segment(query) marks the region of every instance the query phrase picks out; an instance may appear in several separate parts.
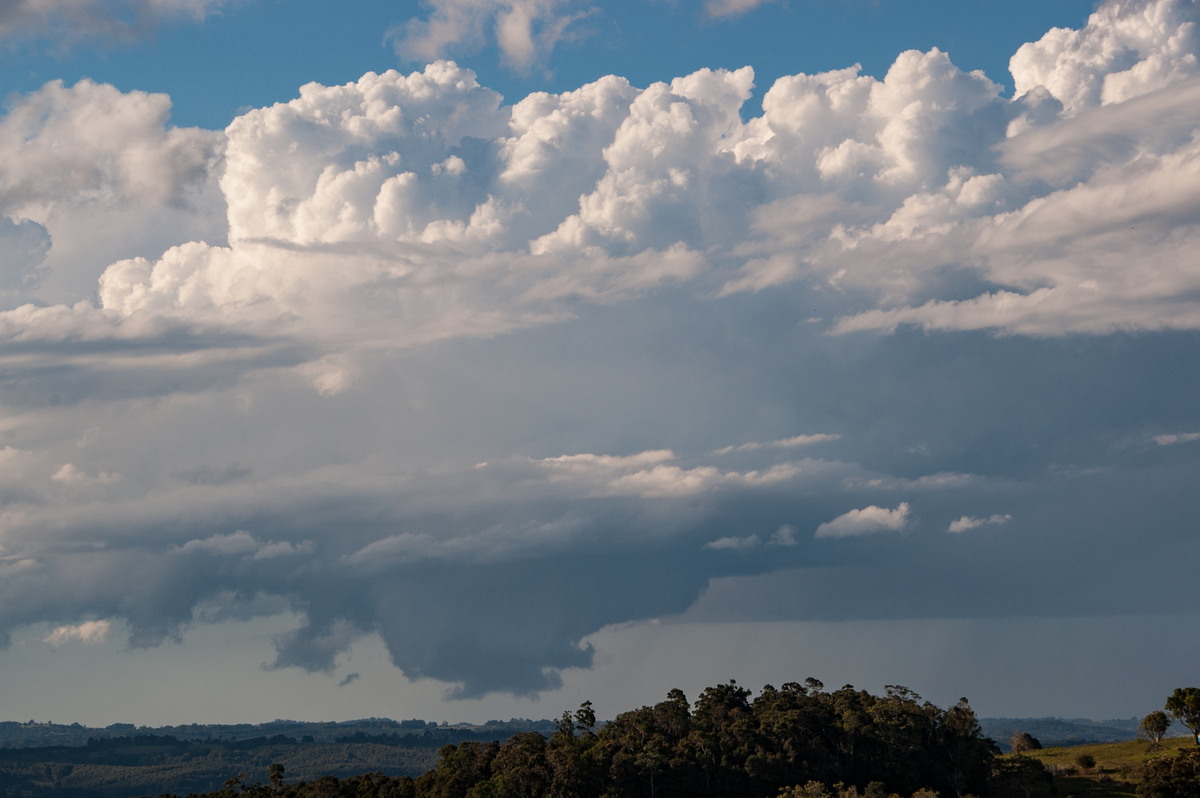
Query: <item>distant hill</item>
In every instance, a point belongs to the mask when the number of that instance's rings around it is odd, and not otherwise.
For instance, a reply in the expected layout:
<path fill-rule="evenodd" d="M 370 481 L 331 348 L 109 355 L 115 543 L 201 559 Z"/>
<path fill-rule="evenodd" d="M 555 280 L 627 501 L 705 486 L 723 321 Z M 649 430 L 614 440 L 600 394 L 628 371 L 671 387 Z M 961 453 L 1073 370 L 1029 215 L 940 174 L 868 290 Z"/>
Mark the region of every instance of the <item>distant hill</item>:
<path fill-rule="evenodd" d="M 468 739 L 481 739 L 473 735 L 502 740 L 520 731 L 537 731 L 548 735 L 554 731 L 555 723 L 549 720 L 512 719 L 508 721 L 492 720 L 480 725 L 466 724 L 451 725 L 416 719 L 398 721 L 384 718 L 368 718 L 341 722 L 310 722 L 279 720 L 258 724 L 193 724 L 153 727 L 124 723 L 115 723 L 105 727 L 88 727 L 77 723 L 61 724 L 46 722 L 0 722 L 0 748 L 20 748 L 58 746 L 87 746 L 89 741 L 140 736 L 172 737 L 182 741 L 234 741 L 283 735 L 304 742 L 340 742 L 356 736 L 369 738 L 428 734 L 445 738 L 447 742 L 458 742 Z"/>
<path fill-rule="evenodd" d="M 1003 751 L 1009 751 L 1008 741 L 1015 732 L 1026 732 L 1038 739 L 1044 747 L 1081 745 L 1087 743 L 1116 742 L 1136 740 L 1139 718 L 1105 720 L 1047 718 L 980 718 L 980 724 L 985 735 L 995 740 Z M 1172 733 L 1178 733 L 1173 727 Z"/>
<path fill-rule="evenodd" d="M 229 725 L 194 725 L 153 728 L 116 724 L 102 729 L 45 723 L 0 723 L 0 796 L 54 796 L 58 798 L 126 798 L 130 796 L 214 791 L 234 775 L 244 773 L 249 781 L 265 781 L 269 764 L 283 764 L 291 778 L 311 780 L 326 776 L 345 778 L 375 771 L 392 777 L 417 776 L 433 767 L 442 746 L 466 742 L 503 742 L 519 732 L 553 733 L 553 722 L 519 719 L 453 726 L 424 722 L 369 719 L 340 723 L 305 723 L 281 720 L 265 724 Z"/>

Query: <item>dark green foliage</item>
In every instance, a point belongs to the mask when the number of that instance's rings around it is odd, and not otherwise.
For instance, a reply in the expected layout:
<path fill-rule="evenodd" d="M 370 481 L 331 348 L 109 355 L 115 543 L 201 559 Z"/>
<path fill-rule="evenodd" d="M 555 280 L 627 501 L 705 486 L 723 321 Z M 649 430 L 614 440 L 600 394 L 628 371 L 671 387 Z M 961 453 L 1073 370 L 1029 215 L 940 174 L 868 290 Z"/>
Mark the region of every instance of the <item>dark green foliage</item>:
<path fill-rule="evenodd" d="M 1137 789 L 1137 798 L 1200 798 L 1200 749 L 1195 748 L 1182 750 L 1177 755 L 1160 757 L 1149 761 L 1143 767 L 1143 778 Z"/>
<path fill-rule="evenodd" d="M 1046 796 L 1052 794 L 1054 787 L 1053 776 L 1040 760 L 1018 754 L 997 759 L 993 768 L 993 784 L 997 793 L 1005 798 L 1034 798 L 1034 796 Z"/>
<path fill-rule="evenodd" d="M 1171 724 L 1171 720 L 1164 711 L 1159 710 L 1150 713 L 1143 718 L 1139 726 L 1139 735 L 1148 739 L 1156 743 L 1160 742 L 1162 738 L 1168 730 Z"/>
<path fill-rule="evenodd" d="M 757 698 L 734 681 L 705 689 L 692 706 L 678 689 L 670 692 L 666 701 L 620 714 L 597 730 L 590 703 L 573 714 L 564 713 L 549 739 L 535 733 L 516 734 L 502 745 L 469 742 L 443 748 L 437 766 L 411 784 L 414 798 L 715 798 L 722 796 L 776 796 L 786 789 L 797 795 L 880 798 L 893 793 L 908 795 L 927 789 L 923 796 L 989 794 L 996 746 L 981 734 L 975 715 L 965 700 L 944 711 L 903 687 L 890 687 L 882 698 L 847 686 L 830 694 L 812 679 L 804 685 L 767 686 Z"/>
<path fill-rule="evenodd" d="M 1166 702 L 1165 709 L 1169 713 L 1191 731 L 1194 739 L 1200 745 L 1200 688 L 1193 687 L 1176 688 Z"/>
<path fill-rule="evenodd" d="M 1081 769 L 1087 771 L 1096 767 L 1096 758 L 1090 754 L 1084 753 L 1076 756 L 1074 760 L 1076 765 Z"/>

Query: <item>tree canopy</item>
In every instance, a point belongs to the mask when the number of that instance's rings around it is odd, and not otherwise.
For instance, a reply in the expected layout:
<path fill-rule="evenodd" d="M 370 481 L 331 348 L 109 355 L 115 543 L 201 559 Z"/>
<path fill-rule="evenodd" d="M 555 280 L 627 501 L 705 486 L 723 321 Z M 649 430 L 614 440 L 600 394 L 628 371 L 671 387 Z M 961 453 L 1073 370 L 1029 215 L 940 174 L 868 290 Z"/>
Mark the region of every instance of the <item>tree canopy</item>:
<path fill-rule="evenodd" d="M 1172 716 L 1190 730 L 1196 743 L 1200 745 L 1200 688 L 1194 687 L 1176 688 L 1166 701 L 1165 708 Z"/>

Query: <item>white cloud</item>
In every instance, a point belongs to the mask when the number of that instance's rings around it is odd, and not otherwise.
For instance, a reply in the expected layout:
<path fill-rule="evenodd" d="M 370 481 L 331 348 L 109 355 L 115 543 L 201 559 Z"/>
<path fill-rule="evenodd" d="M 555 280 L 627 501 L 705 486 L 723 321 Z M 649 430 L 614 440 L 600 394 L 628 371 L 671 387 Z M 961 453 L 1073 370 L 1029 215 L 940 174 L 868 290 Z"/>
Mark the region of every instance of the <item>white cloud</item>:
<path fill-rule="evenodd" d="M 249 112 L 230 124 L 220 149 L 205 132 L 165 128 L 166 99 L 82 83 L 70 89 L 51 83 L 1 123 L 12 159 L 1 171 L 11 210 L 34 221 L 85 200 L 168 207 L 212 182 L 215 152 L 224 150 L 220 187 L 228 209 L 227 243 L 180 242 L 158 257 L 127 257 L 111 265 L 100 278 L 100 316 L 89 310 L 22 311 L 21 336 L 39 336 L 36 322 L 133 329 L 133 322 L 345 341 L 305 375 L 322 394 L 338 395 L 359 377 L 351 349 L 380 346 L 408 347 L 448 338 L 489 336 L 568 318 L 574 302 L 624 302 L 677 284 L 724 298 L 798 281 L 845 300 L 833 332 L 891 331 L 901 324 L 941 330 L 988 329 L 1031 335 L 1200 327 L 1191 294 L 1200 287 L 1190 254 L 1200 225 L 1200 143 L 1192 139 L 1200 81 L 1150 86 L 1071 118 L 1059 119 L 1058 101 L 1034 89 L 1010 102 L 982 74 L 961 72 L 942 51 L 902 53 L 882 81 L 850 69 L 780 78 L 765 94 L 762 117 L 743 122 L 741 110 L 753 87 L 752 70 L 702 71 L 638 91 L 614 76 L 561 95 L 536 94 L 508 108 L 469 71 L 441 61 L 411 75 L 371 74 L 345 86 L 306 85 L 297 100 Z M 1139 11 L 1113 5 L 1093 25 L 1122 27 L 1131 19 L 1192 13 L 1172 0 L 1158 0 Z M 973 295 L 943 292 L 951 274 L 971 275 L 981 286 Z M 77 142 L 67 162 L 48 146 L 55 135 Z M 1144 50 L 1183 46 L 1145 36 Z M 462 4 L 462 15 L 483 13 L 481 5 Z M 1148 114 L 1166 125 L 1143 124 Z"/>
<path fill-rule="evenodd" d="M 671 463 L 676 459 L 673 451 L 645 451 L 635 455 L 622 457 L 588 454 L 566 455 L 534 462 L 542 468 L 550 471 L 552 480 L 573 482 L 594 495 L 627 495 L 659 499 L 684 498 L 720 489 L 764 488 L 793 481 L 804 473 L 820 471 L 819 464 L 789 462 L 772 465 L 761 470 L 737 471 L 723 471 L 712 465 L 681 466 Z"/>
<path fill-rule="evenodd" d="M 822 434 L 801 435 L 765 442 L 750 442 L 733 446 L 728 446 L 714 451 L 718 455 L 736 452 L 754 451 L 765 448 L 797 448 L 827 442 L 839 440 L 841 436 L 836 434 Z"/>
<path fill-rule="evenodd" d="M 1002 525 L 1008 523 L 1012 517 L 1010 514 L 994 514 L 987 517 L 980 517 L 964 516 L 950 523 L 947 531 L 951 533 L 959 533 L 980 527 L 986 525 Z"/>
<path fill-rule="evenodd" d="M 902 503 L 894 509 L 887 509 L 873 505 L 860 509 L 855 509 L 841 515 L 831 521 L 823 523 L 816 529 L 815 538 L 833 538 L 852 537 L 889 531 L 902 531 L 910 518 L 910 506 L 906 503 Z"/>
<path fill-rule="evenodd" d="M 1067 113 L 1072 114 L 1097 105 L 1121 102 L 1199 74 L 1200 31 L 1196 28 L 1200 15 L 1194 0 L 1111 0 L 1101 4 L 1081 30 L 1054 28 L 1038 41 L 1023 45 L 1011 59 L 1010 67 L 1018 96 L 1042 86 L 1062 103 Z"/>
<path fill-rule="evenodd" d="M 481 47 L 489 35 L 493 37 L 507 65 L 521 71 L 527 71 L 537 62 L 545 58 L 567 36 L 570 25 L 588 13 L 587 7 L 570 0 L 425 0 L 430 12 L 426 19 L 415 18 L 392 33 L 398 52 L 404 57 L 414 60 L 430 61 L 441 58 L 456 50 L 474 51 Z"/>
<path fill-rule="evenodd" d="M 43 638 L 44 642 L 56 647 L 72 642 L 79 642 L 87 644 L 97 644 L 105 642 L 109 637 L 111 630 L 111 622 L 107 620 L 95 620 L 72 625 L 65 625 L 56 627 Z"/>
<path fill-rule="evenodd" d="M 774 0 L 706 0 L 705 7 L 708 14 L 713 17 L 722 17 L 742 14 Z"/>
<path fill-rule="evenodd" d="M 1170 434 L 1163 434 L 1154 436 L 1153 441 L 1160 446 L 1164 446 L 1192 442 L 1200 440 L 1200 433 L 1172 433 Z"/>
<path fill-rule="evenodd" d="M 94 291 L 96 279 L 106 265 L 118 258 L 161 253 L 166 247 L 197 235 L 218 240 L 224 237 L 225 211 L 214 171 L 219 162 L 223 134 L 213 131 L 169 126 L 171 103 L 166 95 L 135 91 L 126 93 L 85 79 L 69 87 L 57 80 L 28 95 L 14 98 L 0 121 L 0 213 L 20 220 L 23 241 L 6 255 L 26 262 L 15 274 L 6 270 L 1 288 L 34 275 L 50 301 L 73 301 Z M 11 234 L 0 224 L 0 235 L 11 244 Z"/>

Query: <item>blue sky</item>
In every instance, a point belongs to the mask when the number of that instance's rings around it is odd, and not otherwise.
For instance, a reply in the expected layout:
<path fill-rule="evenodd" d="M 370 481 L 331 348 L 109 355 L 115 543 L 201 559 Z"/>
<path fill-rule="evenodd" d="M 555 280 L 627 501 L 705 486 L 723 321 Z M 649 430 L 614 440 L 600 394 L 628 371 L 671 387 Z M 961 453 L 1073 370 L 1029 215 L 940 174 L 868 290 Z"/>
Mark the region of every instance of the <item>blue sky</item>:
<path fill-rule="evenodd" d="M 1034 3 L 754 2 L 591 4 L 583 0 L 440 0 L 426 4 L 192 0 L 7 4 L 0 15 L 6 105 L 0 120 L 0 563 L 1 717 L 101 724 L 402 717 L 455 720 L 555 716 L 588 698 L 604 715 L 731 678 L 749 686 L 814 678 L 876 690 L 898 682 L 943 705 L 967 695 L 983 715 L 1143 716 L 1193 677 L 1200 462 L 1200 269 L 1200 6 L 1193 0 Z"/>
<path fill-rule="evenodd" d="M 640 86 L 704 68 L 754 66 L 763 88 L 780 75 L 836 69 L 861 62 L 866 73 L 881 77 L 901 50 L 939 48 L 949 51 L 961 69 L 980 69 L 1011 90 L 1008 59 L 1021 43 L 1039 38 L 1048 28 L 1079 26 L 1094 4 L 1080 0 L 1050 3 L 1016 2 L 1002 6 L 980 1 L 948 3 L 937 0 L 904 3 L 833 0 L 764 4 L 750 12 L 717 17 L 705 13 L 697 2 L 614 2 L 594 7 L 572 26 L 571 37 L 526 69 L 505 68 L 494 42 L 462 43 L 448 48 L 446 53 L 481 76 L 481 81 L 513 102 L 531 91 L 567 91 L 607 74 L 621 74 Z M 85 45 L 63 46 L 35 36 L 11 42 L 5 54 L 4 87 L 7 92 L 28 92 L 55 78 L 71 83 L 85 77 L 127 90 L 159 91 L 172 95 L 174 124 L 221 128 L 243 109 L 288 100 L 302 84 L 313 81 L 331 85 L 355 80 L 366 71 L 410 70 L 420 61 L 397 52 L 391 31 L 428 13 L 420 4 L 369 0 L 338 7 L 312 0 L 243 0 L 216 5 L 216 12 L 198 25 L 175 19 L 163 21 L 154 33 L 118 42 L 94 38 Z"/>

